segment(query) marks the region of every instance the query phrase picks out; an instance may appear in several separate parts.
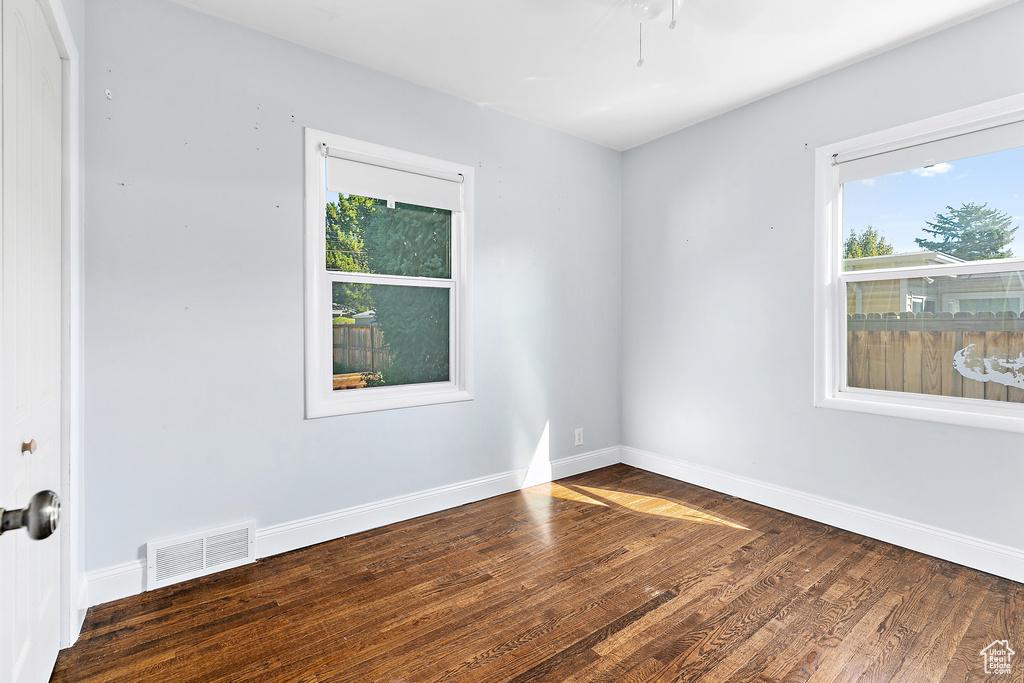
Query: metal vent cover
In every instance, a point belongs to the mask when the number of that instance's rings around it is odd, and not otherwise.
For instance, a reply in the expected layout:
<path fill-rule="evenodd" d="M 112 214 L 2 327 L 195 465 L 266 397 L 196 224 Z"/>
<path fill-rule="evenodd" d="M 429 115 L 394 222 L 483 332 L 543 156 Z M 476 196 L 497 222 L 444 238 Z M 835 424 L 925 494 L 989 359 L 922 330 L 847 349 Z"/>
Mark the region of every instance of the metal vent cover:
<path fill-rule="evenodd" d="M 147 543 L 147 557 L 146 588 L 150 590 L 255 561 L 255 520 L 207 530 L 191 534 Z"/>

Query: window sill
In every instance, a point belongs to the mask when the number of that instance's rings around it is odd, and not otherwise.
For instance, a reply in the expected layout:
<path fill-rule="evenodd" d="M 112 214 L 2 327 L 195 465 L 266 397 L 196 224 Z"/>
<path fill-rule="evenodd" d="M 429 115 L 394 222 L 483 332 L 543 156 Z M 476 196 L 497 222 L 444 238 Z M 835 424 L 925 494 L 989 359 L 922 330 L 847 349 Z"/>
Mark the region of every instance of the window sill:
<path fill-rule="evenodd" d="M 363 413 L 473 400 L 472 392 L 458 389 L 453 383 L 440 383 L 398 387 L 367 388 L 335 391 L 314 403 L 307 403 L 306 412 L 306 419 Z"/>
<path fill-rule="evenodd" d="M 995 402 L 980 404 L 977 400 L 950 397 L 921 395 L 896 392 L 882 392 L 867 390 L 845 389 L 830 397 L 818 397 L 815 403 L 816 407 L 934 422 L 987 429 L 1024 433 L 1024 405 L 1013 403 L 990 405 Z"/>

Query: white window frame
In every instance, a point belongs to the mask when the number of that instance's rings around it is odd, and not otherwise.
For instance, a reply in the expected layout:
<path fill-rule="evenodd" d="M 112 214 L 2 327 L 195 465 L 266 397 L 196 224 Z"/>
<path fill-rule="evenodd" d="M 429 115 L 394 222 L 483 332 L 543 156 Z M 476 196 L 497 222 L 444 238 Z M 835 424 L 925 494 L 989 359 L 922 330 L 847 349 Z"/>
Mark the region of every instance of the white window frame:
<path fill-rule="evenodd" d="M 306 419 L 471 400 L 473 396 L 472 300 L 473 208 L 474 183 L 473 168 L 306 127 L 304 140 L 305 190 L 305 407 Z M 451 279 L 401 277 L 353 273 L 335 273 L 326 271 L 325 202 L 327 153 L 351 160 L 418 175 L 457 181 L 461 190 L 461 208 L 452 211 Z M 450 289 L 450 368 L 449 381 L 334 391 L 333 386 L 333 343 L 331 319 L 332 285 L 335 281 L 439 287 Z"/>
<path fill-rule="evenodd" d="M 1024 259 L 1003 259 L 952 264 L 851 271 L 842 271 L 841 247 L 843 238 L 841 222 L 842 183 L 868 178 L 1024 145 L 1024 93 L 815 149 L 815 173 L 814 404 L 819 407 L 1024 433 L 1024 404 L 847 387 L 846 283 L 918 277 L 1024 270 Z"/>

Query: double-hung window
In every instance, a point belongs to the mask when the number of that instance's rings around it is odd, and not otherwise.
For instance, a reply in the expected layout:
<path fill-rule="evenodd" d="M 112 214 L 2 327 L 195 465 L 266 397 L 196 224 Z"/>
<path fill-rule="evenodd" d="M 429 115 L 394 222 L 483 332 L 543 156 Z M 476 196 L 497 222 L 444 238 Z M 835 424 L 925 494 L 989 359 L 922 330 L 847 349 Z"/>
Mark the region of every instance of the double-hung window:
<path fill-rule="evenodd" d="M 305 257 L 306 323 L 306 416 L 317 417 L 467 400 L 472 398 L 471 308 L 473 168 L 318 131 L 307 128 L 305 140 L 306 194 L 306 253 Z"/>
<path fill-rule="evenodd" d="M 1024 232 L 1018 229 L 1024 215 L 1024 97 L 1018 96 L 817 149 L 816 158 L 815 402 L 818 406 L 1024 432 L 1024 258 Z"/>

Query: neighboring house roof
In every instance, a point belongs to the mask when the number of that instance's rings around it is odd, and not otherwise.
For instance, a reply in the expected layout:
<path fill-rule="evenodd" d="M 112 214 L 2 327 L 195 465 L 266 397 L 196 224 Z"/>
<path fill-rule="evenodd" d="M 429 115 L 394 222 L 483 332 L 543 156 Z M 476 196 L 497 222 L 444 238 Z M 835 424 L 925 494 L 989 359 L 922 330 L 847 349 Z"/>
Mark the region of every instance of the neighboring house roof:
<path fill-rule="evenodd" d="M 913 252 L 896 253 L 887 255 L 855 258 L 844 258 L 844 270 L 857 270 L 920 266 L 957 263 L 964 263 L 963 259 L 934 251 L 919 251 Z"/>

